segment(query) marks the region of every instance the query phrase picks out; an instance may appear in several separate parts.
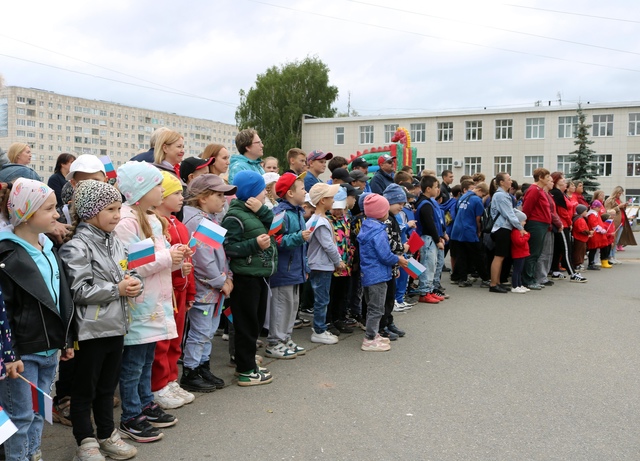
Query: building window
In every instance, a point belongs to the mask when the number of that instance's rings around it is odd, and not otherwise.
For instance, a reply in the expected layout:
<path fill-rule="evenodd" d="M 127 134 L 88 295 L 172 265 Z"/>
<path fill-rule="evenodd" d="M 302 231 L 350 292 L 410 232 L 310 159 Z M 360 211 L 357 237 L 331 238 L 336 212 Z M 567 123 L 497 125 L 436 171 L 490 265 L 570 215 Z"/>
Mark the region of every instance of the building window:
<path fill-rule="evenodd" d="M 545 118 L 526 118 L 526 126 L 525 139 L 544 139 L 544 132 Z"/>
<path fill-rule="evenodd" d="M 482 140 L 482 121 L 465 121 L 465 141 L 478 141 Z"/>
<path fill-rule="evenodd" d="M 640 176 L 640 154 L 635 153 L 633 154 L 627 154 L 627 176 Z"/>
<path fill-rule="evenodd" d="M 410 126 L 410 130 L 411 142 L 422 143 L 426 142 L 426 123 L 412 123 Z"/>
<path fill-rule="evenodd" d="M 426 168 L 426 159 L 424 158 L 416 158 L 415 169 L 416 172 L 419 173 Z"/>
<path fill-rule="evenodd" d="M 571 155 L 557 155 L 557 170 L 563 173 L 566 177 L 570 175 L 572 170 L 576 163 L 570 161 Z"/>
<path fill-rule="evenodd" d="M 524 177 L 533 177 L 533 171 L 538 168 L 542 168 L 543 166 L 544 156 L 524 156 Z"/>
<path fill-rule="evenodd" d="M 438 122 L 437 127 L 437 142 L 453 142 L 453 122 Z"/>
<path fill-rule="evenodd" d="M 596 174 L 598 176 L 602 176 L 606 177 L 611 176 L 612 172 L 612 154 L 593 154 L 592 157 L 592 163 L 597 167 Z"/>
<path fill-rule="evenodd" d="M 606 115 L 593 115 L 593 129 L 592 133 L 594 137 L 609 137 L 613 136 L 613 114 Z"/>
<path fill-rule="evenodd" d="M 361 126 L 359 127 L 360 137 L 360 144 L 373 144 L 374 142 L 374 126 L 372 125 L 367 125 L 365 126 Z"/>
<path fill-rule="evenodd" d="M 464 175 L 473 175 L 477 173 L 481 172 L 481 157 L 464 157 Z"/>
<path fill-rule="evenodd" d="M 630 113 L 629 116 L 629 136 L 640 136 L 640 113 Z"/>
<path fill-rule="evenodd" d="M 509 140 L 513 139 L 513 119 L 500 119 L 495 121 L 495 140 Z"/>
<path fill-rule="evenodd" d="M 441 158 L 436 158 L 436 173 L 438 177 L 440 177 L 443 171 L 446 170 L 452 170 L 453 166 L 453 158 L 451 157 L 439 157 Z"/>
<path fill-rule="evenodd" d="M 578 126 L 578 116 L 566 116 L 564 117 L 559 117 L 558 132 L 558 138 L 573 138 Z"/>
<path fill-rule="evenodd" d="M 494 176 L 502 172 L 507 173 L 511 176 L 512 166 L 512 156 L 494 156 Z"/>
<path fill-rule="evenodd" d="M 391 142 L 391 137 L 392 139 L 393 135 L 399 126 L 398 124 L 388 124 L 384 125 L 384 143 L 387 144 Z"/>

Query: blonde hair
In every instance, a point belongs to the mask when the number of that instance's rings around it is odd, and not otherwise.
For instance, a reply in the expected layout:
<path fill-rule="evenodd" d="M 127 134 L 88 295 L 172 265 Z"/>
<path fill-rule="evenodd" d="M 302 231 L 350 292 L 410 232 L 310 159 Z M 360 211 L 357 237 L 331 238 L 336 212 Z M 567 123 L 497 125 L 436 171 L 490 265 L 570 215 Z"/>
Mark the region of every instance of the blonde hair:
<path fill-rule="evenodd" d="M 151 148 L 155 148 L 156 141 L 159 135 L 164 132 L 169 131 L 170 131 L 170 129 L 166 127 L 160 127 L 153 132 L 150 138 L 150 146 Z"/>
<path fill-rule="evenodd" d="M 10 146 L 7 155 L 9 162 L 14 163 L 16 163 L 16 161 L 20 153 L 22 153 L 25 149 L 29 147 L 29 145 L 25 143 L 17 142 L 10 144 Z"/>
<path fill-rule="evenodd" d="M 618 193 L 621 196 L 624 192 L 624 188 L 620 186 L 616 186 L 613 190 L 611 194 L 611 197 L 615 197 Z"/>
<path fill-rule="evenodd" d="M 169 238 L 168 229 L 168 224 L 166 220 L 162 219 L 155 211 L 151 210 L 147 210 L 146 212 L 142 212 L 137 205 L 130 205 L 135 214 L 138 223 L 140 227 L 141 238 L 151 238 L 155 241 L 156 236 L 154 236 L 152 227 L 149 219 L 149 215 L 153 215 L 156 216 L 161 224 L 162 228 L 161 232 L 164 237 L 168 239 Z"/>
<path fill-rule="evenodd" d="M 267 198 L 271 201 L 273 205 L 277 205 L 277 198 L 275 194 L 275 182 L 270 182 L 272 183 L 267 184 L 265 188 L 266 188 L 266 194 Z"/>
<path fill-rule="evenodd" d="M 485 196 L 489 194 L 489 186 L 484 182 L 480 182 L 474 185 L 474 191 L 478 191 L 482 192 Z"/>
<path fill-rule="evenodd" d="M 275 160 L 277 167 L 279 164 L 279 162 L 277 158 L 272 156 L 267 156 L 269 157 L 264 157 L 261 163 L 261 164 L 263 167 L 267 165 L 265 164 L 269 161 Z"/>
<path fill-rule="evenodd" d="M 186 197 L 184 201 L 185 205 L 191 206 L 202 210 L 200 203 L 200 199 L 205 199 L 217 192 L 211 189 L 207 189 L 195 195 L 191 195 Z"/>
<path fill-rule="evenodd" d="M 154 163 L 161 164 L 166 157 L 166 155 L 163 149 L 164 145 L 170 145 L 184 138 L 181 134 L 175 131 L 171 130 L 167 130 L 158 134 L 155 145 L 154 150 Z"/>

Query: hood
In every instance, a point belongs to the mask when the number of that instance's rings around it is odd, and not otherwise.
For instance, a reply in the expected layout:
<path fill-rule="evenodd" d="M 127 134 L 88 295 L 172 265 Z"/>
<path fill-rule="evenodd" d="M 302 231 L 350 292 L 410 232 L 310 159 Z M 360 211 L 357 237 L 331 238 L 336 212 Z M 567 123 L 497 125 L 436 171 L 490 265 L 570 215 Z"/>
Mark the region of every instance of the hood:
<path fill-rule="evenodd" d="M 296 206 L 285 200 L 281 200 L 272 210 L 274 214 L 277 214 L 283 211 L 292 211 L 297 212 L 304 211 L 301 206 Z"/>
<path fill-rule="evenodd" d="M 253 165 L 258 165 L 258 167 L 261 163 L 261 159 L 251 160 L 244 156 L 246 155 L 239 154 L 235 154 L 237 155 L 232 155 L 230 159 L 230 167 L 237 163 L 247 163 Z"/>
<path fill-rule="evenodd" d="M 33 246 L 28 242 L 17 236 L 13 232 L 7 231 L 2 231 L 0 234 L 0 241 L 4 241 L 6 240 L 15 242 L 22 246 L 35 261 L 38 258 L 42 257 L 42 252 Z M 39 242 L 40 244 L 46 252 L 50 252 L 53 248 L 53 244 L 49 238 L 44 234 L 39 234 Z"/>
<path fill-rule="evenodd" d="M 182 222 L 186 224 L 189 221 L 198 215 L 204 218 L 205 216 L 217 223 L 219 222 L 215 219 L 215 215 L 207 214 L 199 208 L 187 205 L 183 207 L 183 217 Z"/>
<path fill-rule="evenodd" d="M 362 243 L 369 242 L 375 239 L 380 232 L 385 232 L 386 234 L 385 225 L 376 219 L 368 218 L 363 221 L 359 237 Z"/>

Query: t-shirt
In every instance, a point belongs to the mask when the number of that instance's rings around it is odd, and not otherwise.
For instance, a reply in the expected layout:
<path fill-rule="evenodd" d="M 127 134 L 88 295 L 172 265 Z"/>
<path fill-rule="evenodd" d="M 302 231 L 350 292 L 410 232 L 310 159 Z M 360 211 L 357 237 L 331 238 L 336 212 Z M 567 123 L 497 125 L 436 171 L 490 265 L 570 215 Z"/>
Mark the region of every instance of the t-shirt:
<path fill-rule="evenodd" d="M 458 199 L 458 208 L 453 226 L 451 237 L 452 240 L 464 242 L 475 242 L 479 241 L 477 233 L 478 228 L 476 218 L 483 215 L 484 207 L 482 200 L 474 192 L 470 191 Z"/>

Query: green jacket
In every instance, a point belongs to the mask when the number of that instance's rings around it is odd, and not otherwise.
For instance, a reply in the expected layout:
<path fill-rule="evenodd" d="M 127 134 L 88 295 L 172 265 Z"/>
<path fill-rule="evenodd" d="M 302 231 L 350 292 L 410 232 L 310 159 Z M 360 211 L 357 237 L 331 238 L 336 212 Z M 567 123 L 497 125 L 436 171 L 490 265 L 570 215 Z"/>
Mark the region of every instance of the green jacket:
<path fill-rule="evenodd" d="M 275 240 L 272 236 L 270 247 L 265 250 L 261 250 L 257 242 L 256 237 L 267 232 L 270 227 L 274 217 L 273 213 L 264 205 L 255 214 L 247 208 L 244 201 L 233 199 L 227 212 L 221 224 L 227 231 L 224 243 L 225 252 L 230 261 L 230 269 L 235 274 L 259 277 L 269 277 L 277 271 L 277 250 Z"/>

